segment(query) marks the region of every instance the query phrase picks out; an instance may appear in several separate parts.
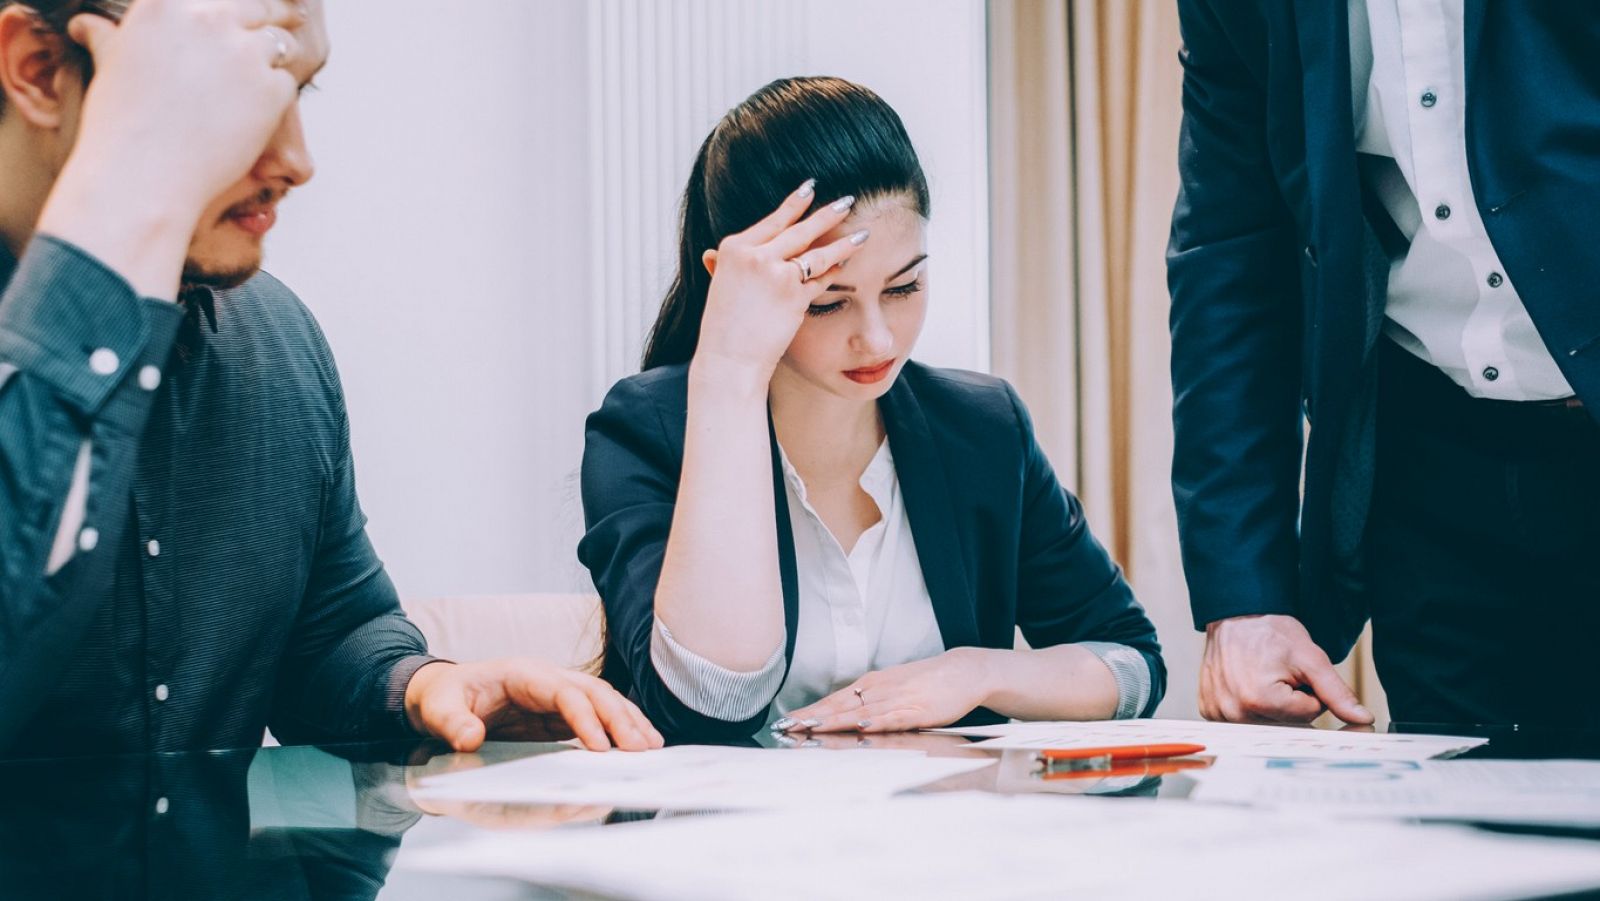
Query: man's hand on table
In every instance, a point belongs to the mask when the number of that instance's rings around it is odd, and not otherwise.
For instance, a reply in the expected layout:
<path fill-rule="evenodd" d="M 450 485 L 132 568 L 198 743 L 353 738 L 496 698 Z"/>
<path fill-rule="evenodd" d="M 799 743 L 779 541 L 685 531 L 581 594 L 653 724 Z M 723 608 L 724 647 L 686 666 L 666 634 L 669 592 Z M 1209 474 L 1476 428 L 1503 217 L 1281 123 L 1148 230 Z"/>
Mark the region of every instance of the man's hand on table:
<path fill-rule="evenodd" d="M 1304 626 L 1291 615 L 1239 616 L 1209 623 L 1200 677 L 1199 711 L 1206 719 L 1233 722 L 1308 723 L 1327 709 L 1346 723 L 1364 725 L 1373 723 L 1373 717 L 1338 674 L 1326 654 L 1313 642 Z"/>
<path fill-rule="evenodd" d="M 519 741 L 559 741 L 577 737 L 590 750 L 606 750 L 613 746 L 625 750 L 642 750 L 662 747 L 663 738 L 638 708 L 601 679 L 551 664 L 527 658 L 509 658 L 462 664 L 435 661 L 417 670 L 406 689 L 405 709 L 413 730 L 444 740 L 456 751 L 475 752 L 487 738 Z"/>

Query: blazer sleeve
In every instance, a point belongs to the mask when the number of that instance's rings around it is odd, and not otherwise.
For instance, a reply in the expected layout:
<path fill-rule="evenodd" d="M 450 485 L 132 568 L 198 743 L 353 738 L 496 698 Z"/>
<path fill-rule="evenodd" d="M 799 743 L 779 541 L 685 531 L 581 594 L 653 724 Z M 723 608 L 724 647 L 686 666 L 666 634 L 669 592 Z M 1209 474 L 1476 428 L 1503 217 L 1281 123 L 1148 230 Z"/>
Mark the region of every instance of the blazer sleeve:
<path fill-rule="evenodd" d="M 654 399 L 631 378 L 618 383 L 587 422 L 581 481 L 586 532 L 577 549 L 581 563 L 588 569 L 602 601 L 606 619 L 606 659 L 604 675 L 617 689 L 632 698 L 670 742 L 710 742 L 749 738 L 764 724 L 766 706 L 744 720 L 725 720 L 697 712 L 680 700 L 664 682 L 652 658 L 652 636 L 655 630 L 654 597 L 671 528 L 681 467 L 681 452 L 669 441 Z"/>
<path fill-rule="evenodd" d="M 1172 479 L 1184 565 L 1196 627 L 1236 615 L 1293 613 L 1297 601 L 1299 557 L 1297 529 L 1303 426 L 1301 410 L 1301 317 L 1297 230 L 1274 177 L 1267 142 L 1265 72 L 1253 71 L 1239 47 L 1266 41 L 1251 7 L 1179 0 L 1184 78 L 1179 152 L 1180 192 L 1173 218 L 1168 255 L 1175 445 Z"/>
<path fill-rule="evenodd" d="M 1150 716 L 1164 696 L 1166 672 L 1155 630 L 1115 562 L 1090 531 L 1079 500 L 1061 485 L 1036 439 L 1030 414 L 1009 384 L 1005 388 L 1015 413 L 1023 444 L 1023 492 L 1020 528 L 1017 624 L 1032 647 L 1088 642 L 1111 643 L 1135 649 L 1145 660 L 1150 673 L 1150 693 L 1139 716 Z"/>

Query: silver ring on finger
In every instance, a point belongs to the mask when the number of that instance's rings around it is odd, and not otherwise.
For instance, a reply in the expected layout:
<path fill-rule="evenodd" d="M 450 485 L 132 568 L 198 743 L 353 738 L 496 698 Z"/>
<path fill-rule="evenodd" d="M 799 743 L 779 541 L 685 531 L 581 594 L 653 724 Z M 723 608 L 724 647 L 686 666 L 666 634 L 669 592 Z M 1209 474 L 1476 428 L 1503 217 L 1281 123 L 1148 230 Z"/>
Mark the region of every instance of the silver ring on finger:
<path fill-rule="evenodd" d="M 802 283 L 811 281 L 812 276 L 812 271 L 810 263 L 804 254 L 790 260 L 799 270 Z"/>

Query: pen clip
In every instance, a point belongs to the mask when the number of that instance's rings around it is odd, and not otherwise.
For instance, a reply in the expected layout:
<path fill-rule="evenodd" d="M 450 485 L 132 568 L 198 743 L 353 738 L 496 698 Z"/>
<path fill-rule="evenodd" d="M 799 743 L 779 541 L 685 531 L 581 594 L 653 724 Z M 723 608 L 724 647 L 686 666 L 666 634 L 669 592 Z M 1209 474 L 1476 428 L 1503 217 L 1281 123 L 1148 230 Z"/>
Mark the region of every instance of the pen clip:
<path fill-rule="evenodd" d="M 1113 756 L 1109 754 L 1083 758 L 1062 759 L 1050 758 L 1040 753 L 1034 755 L 1035 772 L 1056 772 L 1102 770 L 1110 769 L 1115 762 Z"/>

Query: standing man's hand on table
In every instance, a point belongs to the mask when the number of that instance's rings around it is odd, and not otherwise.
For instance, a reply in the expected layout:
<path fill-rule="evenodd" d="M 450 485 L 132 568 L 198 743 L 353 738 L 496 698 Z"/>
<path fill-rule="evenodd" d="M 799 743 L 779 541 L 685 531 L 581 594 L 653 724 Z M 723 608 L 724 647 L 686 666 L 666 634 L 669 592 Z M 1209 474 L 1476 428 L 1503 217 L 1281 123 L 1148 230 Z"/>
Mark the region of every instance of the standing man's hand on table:
<path fill-rule="evenodd" d="M 1371 724 L 1373 717 L 1335 670 L 1327 655 L 1313 642 L 1304 626 L 1291 615 L 1238 616 L 1209 623 L 1200 678 L 1200 712 L 1206 719 L 1233 722 L 1309 723 L 1327 709 L 1349 724 Z"/>
<path fill-rule="evenodd" d="M 662 747 L 664 739 L 638 708 L 601 679 L 551 664 L 522 657 L 461 664 L 438 662 L 426 665 L 416 671 L 406 689 L 405 708 L 413 730 L 445 740 L 455 751 L 475 752 L 487 738 L 529 741 L 557 741 L 577 737 L 590 750 L 607 750 L 614 745 L 621 750 L 644 750 Z"/>

